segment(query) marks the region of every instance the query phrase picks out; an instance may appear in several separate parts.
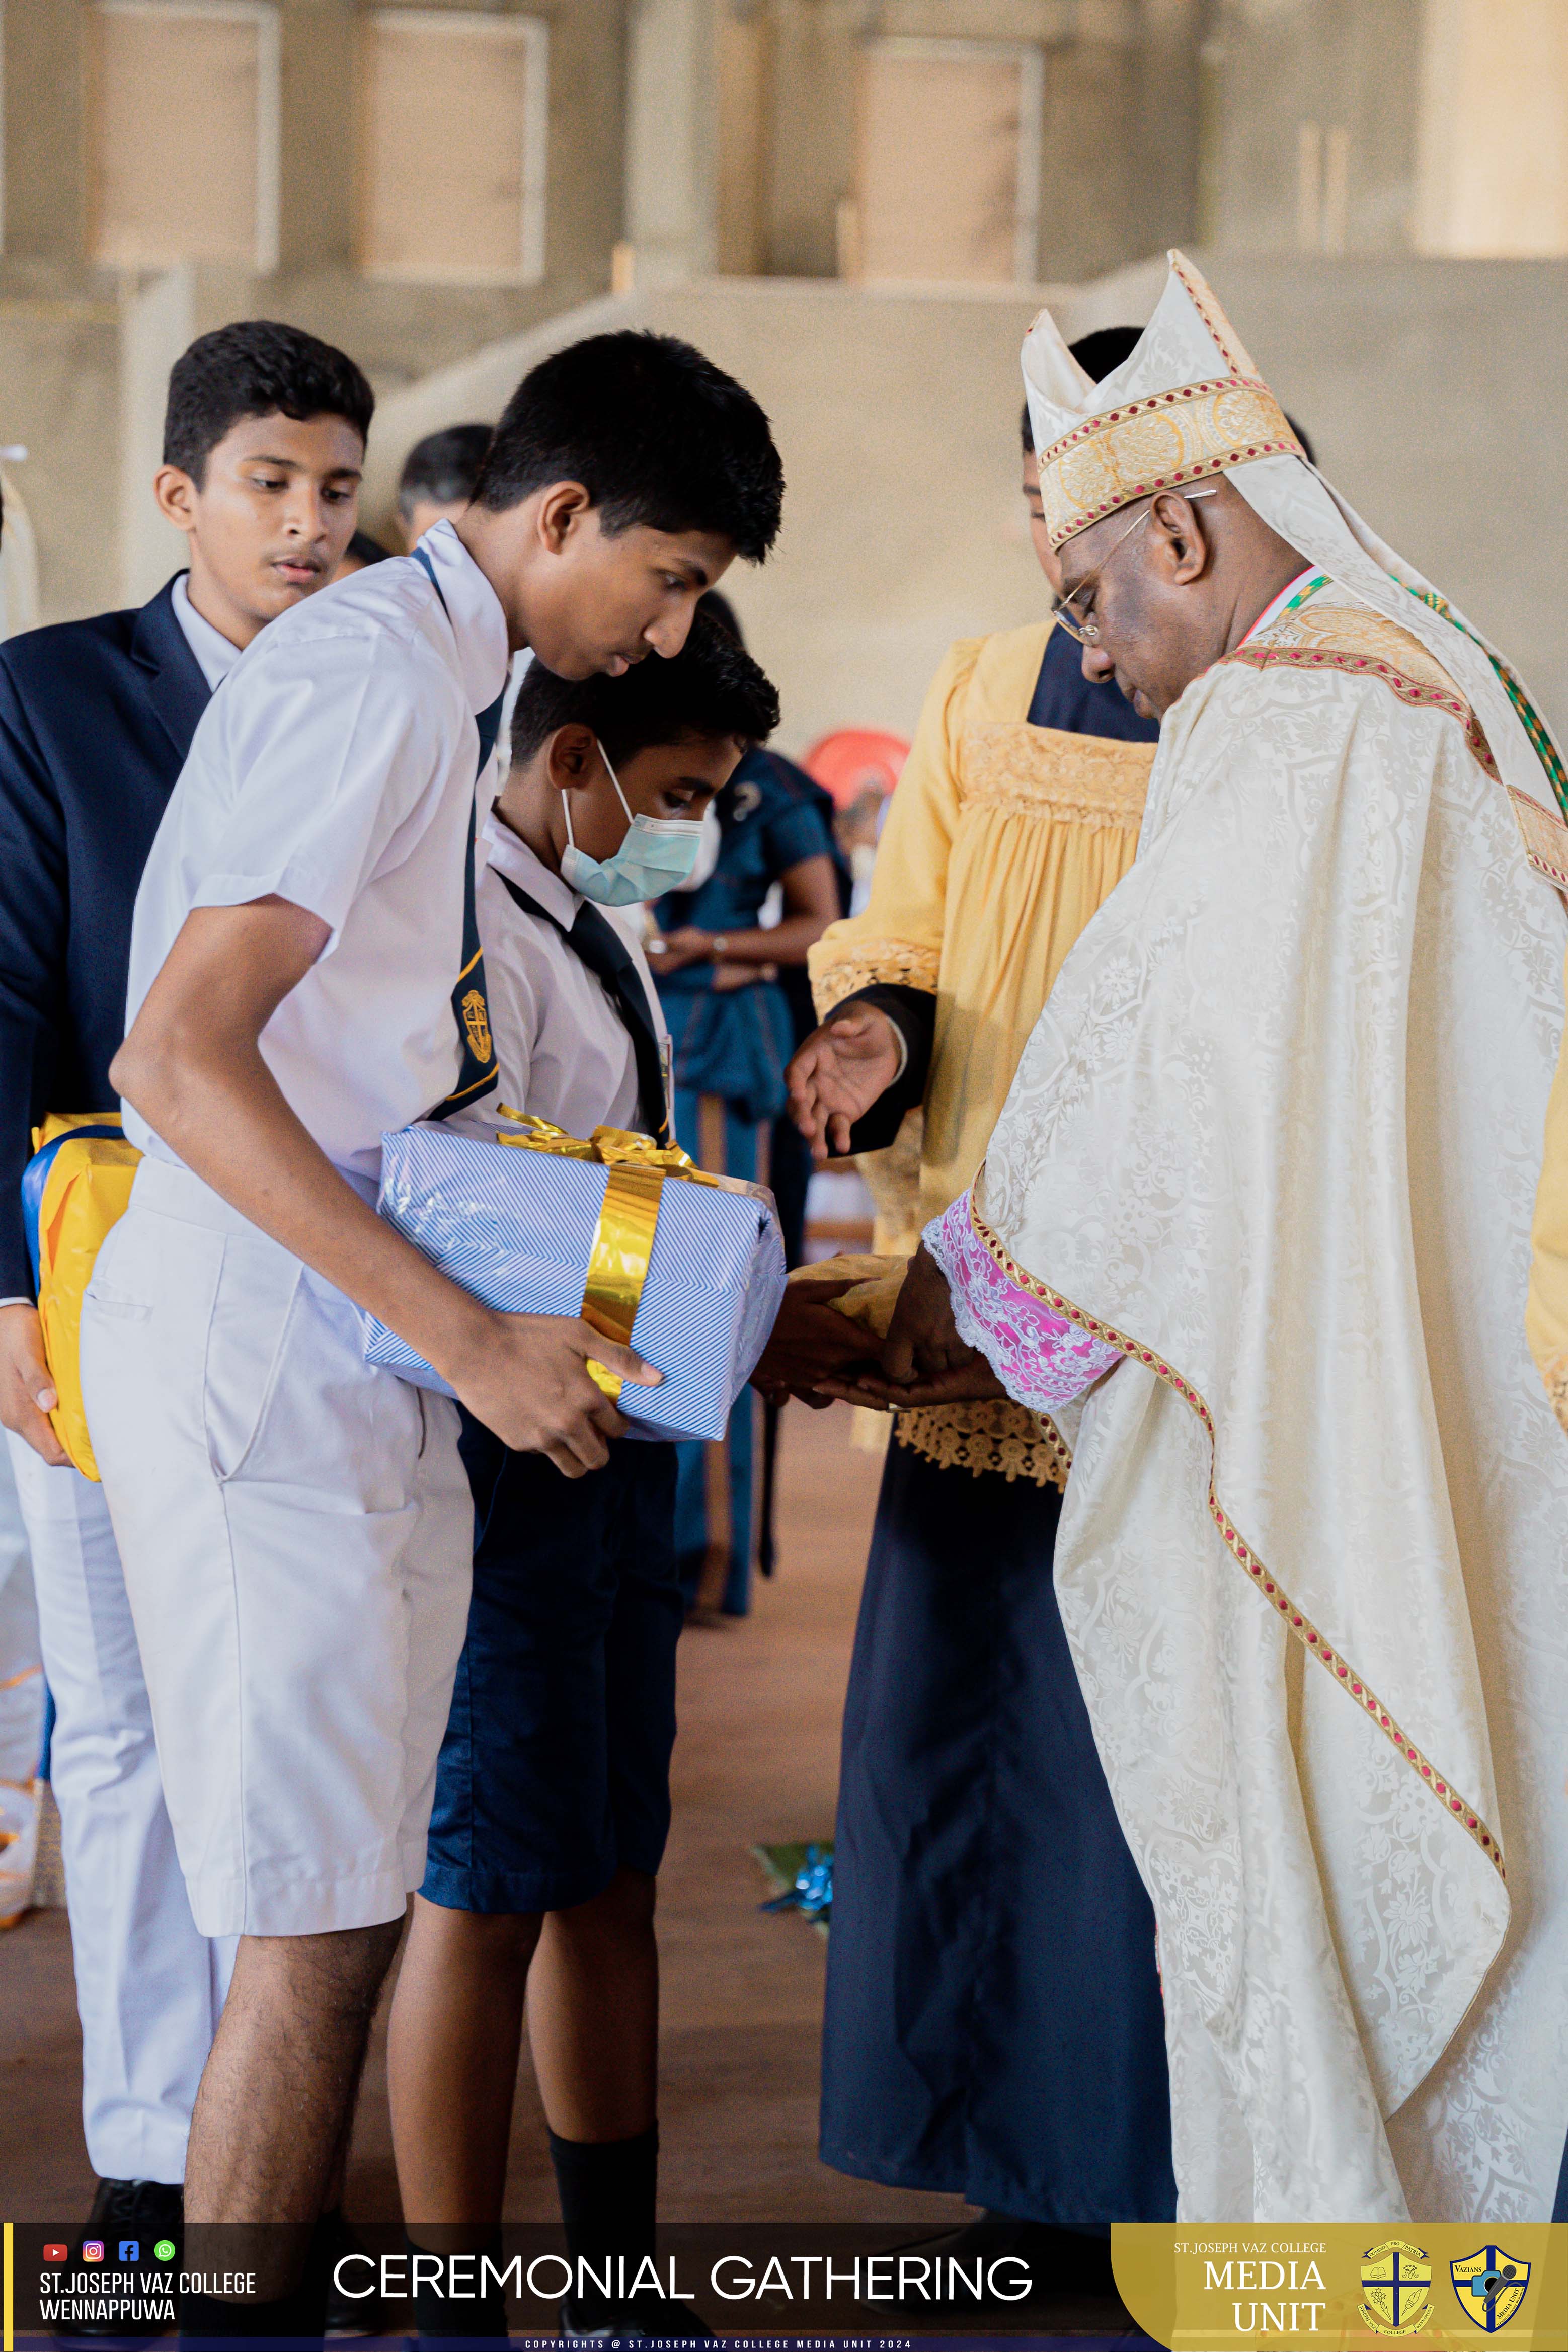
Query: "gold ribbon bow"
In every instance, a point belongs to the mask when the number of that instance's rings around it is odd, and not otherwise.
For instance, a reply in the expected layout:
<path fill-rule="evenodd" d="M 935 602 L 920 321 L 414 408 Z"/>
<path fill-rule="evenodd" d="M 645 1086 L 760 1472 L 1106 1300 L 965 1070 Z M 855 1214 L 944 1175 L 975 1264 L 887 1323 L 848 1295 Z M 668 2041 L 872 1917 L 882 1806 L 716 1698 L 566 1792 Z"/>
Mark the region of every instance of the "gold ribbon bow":
<path fill-rule="evenodd" d="M 648 1269 L 664 1181 L 668 1175 L 725 1190 L 735 1189 L 731 1181 L 700 1169 L 679 1146 L 662 1147 L 647 1135 L 600 1125 L 585 1141 L 535 1115 L 521 1113 L 501 1103 L 498 1110 L 524 1131 L 497 1137 L 500 1143 L 605 1166 L 610 1172 L 592 1241 L 581 1315 L 594 1329 L 620 1345 L 628 1345 Z M 588 1359 L 588 1373 L 606 1396 L 617 1401 L 623 1385 L 621 1377 Z"/>

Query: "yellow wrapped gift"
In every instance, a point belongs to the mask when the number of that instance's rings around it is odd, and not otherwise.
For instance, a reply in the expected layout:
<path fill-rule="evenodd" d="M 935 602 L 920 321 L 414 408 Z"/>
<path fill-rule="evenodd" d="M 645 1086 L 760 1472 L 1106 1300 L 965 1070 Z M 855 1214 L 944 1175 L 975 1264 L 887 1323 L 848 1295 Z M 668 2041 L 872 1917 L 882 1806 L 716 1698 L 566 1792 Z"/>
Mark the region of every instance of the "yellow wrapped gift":
<path fill-rule="evenodd" d="M 21 1179 L 24 1218 L 34 1269 L 45 1353 L 58 1401 L 49 1419 L 71 1463 L 89 1480 L 100 1480 L 82 1402 L 79 1366 L 80 1307 L 103 1239 L 125 1211 L 141 1154 L 123 1136 L 120 1113 L 50 1114 L 33 1135 L 35 1152 Z"/>

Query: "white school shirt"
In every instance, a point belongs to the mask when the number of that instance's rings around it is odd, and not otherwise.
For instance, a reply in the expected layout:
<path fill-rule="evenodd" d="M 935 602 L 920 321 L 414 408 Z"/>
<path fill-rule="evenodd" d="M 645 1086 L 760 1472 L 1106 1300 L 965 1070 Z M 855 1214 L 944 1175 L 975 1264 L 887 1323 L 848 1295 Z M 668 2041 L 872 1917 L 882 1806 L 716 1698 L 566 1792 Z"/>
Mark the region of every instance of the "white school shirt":
<path fill-rule="evenodd" d="M 188 593 L 188 574 L 181 573 L 175 576 L 172 596 L 174 614 L 211 692 L 215 691 L 240 658 L 241 651 L 195 608 Z"/>
<path fill-rule="evenodd" d="M 379 1183 L 382 1136 L 424 1116 L 449 1095 L 461 1062 L 451 995 L 462 964 L 464 883 L 479 747 L 475 715 L 496 699 L 507 680 L 508 625 L 495 592 L 445 520 L 423 539 L 446 602 L 413 557 L 388 560 L 322 590 L 272 622 L 240 656 L 203 715 L 143 873 L 133 921 L 127 1009 L 128 1029 L 189 913 L 196 908 L 241 905 L 274 893 L 320 917 L 330 932 L 321 956 L 263 1029 L 259 1048 L 290 1107 L 329 1158 L 370 1199 Z M 177 1165 L 177 1157 L 127 1103 L 125 1133 L 145 1153 Z"/>
<path fill-rule="evenodd" d="M 633 1129 L 639 1126 L 637 1075 L 632 1039 L 607 990 L 571 948 L 555 925 L 570 929 L 584 901 L 496 816 L 492 815 L 483 831 L 476 908 L 485 961 L 489 1020 L 500 1072 L 500 1086 L 475 1108 L 488 1125 L 498 1122 L 500 1104 L 540 1116 L 584 1139 L 600 1123 Z M 663 1044 L 668 1034 L 654 984 L 631 919 L 637 910 L 597 908 L 627 948 L 642 984 L 656 1036 Z M 508 876 L 554 920 L 541 920 L 516 906 L 501 877 Z"/>

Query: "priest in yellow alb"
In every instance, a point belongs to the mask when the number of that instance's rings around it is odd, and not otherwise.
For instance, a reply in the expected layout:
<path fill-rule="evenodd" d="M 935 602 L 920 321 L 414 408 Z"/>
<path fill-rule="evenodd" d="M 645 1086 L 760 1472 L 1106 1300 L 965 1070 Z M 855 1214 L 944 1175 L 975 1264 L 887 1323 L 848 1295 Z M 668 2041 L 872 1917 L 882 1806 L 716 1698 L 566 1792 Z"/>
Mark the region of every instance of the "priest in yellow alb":
<path fill-rule="evenodd" d="M 1002 1397 L 900 1411 L 889 1449 L 858 1631 L 846 1715 L 824 2051 L 821 2153 L 840 2170 L 900 2187 L 955 2191 L 988 2210 L 993 2251 L 1018 2231 L 1060 2288 L 1109 2285 L 1105 2233 L 1110 2222 L 1173 2218 L 1167 2083 L 1152 1908 L 1114 1815 L 1058 1612 L 1048 1566 L 1068 1453 L 1051 1422 Z M 1026 1041 L 1073 941 L 1131 866 L 1156 730 L 1112 686 L 1085 681 L 1071 636 L 1039 623 L 953 646 L 937 674 L 884 827 L 867 911 L 831 928 L 811 956 L 820 1028 L 792 1066 L 793 1100 L 818 1150 L 889 1141 L 908 1105 L 924 1105 L 917 1200 L 909 1203 L 910 1238 L 973 1180 Z M 1051 568 L 1026 419 L 1023 484 L 1047 572 Z M 1109 329 L 1082 347 L 1102 370 L 1128 352 L 1134 331 Z M 879 1325 L 899 1288 L 893 1267 L 858 1303 Z"/>

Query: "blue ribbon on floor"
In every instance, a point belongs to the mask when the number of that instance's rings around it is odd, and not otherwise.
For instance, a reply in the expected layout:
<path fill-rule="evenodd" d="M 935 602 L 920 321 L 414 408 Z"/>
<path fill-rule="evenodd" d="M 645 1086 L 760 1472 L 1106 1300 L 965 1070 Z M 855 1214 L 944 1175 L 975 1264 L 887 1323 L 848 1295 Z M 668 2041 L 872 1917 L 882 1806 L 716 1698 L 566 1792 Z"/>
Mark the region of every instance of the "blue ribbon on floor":
<path fill-rule="evenodd" d="M 833 1895 L 833 1848 L 813 1843 L 806 1848 L 805 1861 L 790 1889 L 763 1904 L 758 1907 L 770 1913 L 795 1909 L 812 1918 L 829 1916 Z"/>

